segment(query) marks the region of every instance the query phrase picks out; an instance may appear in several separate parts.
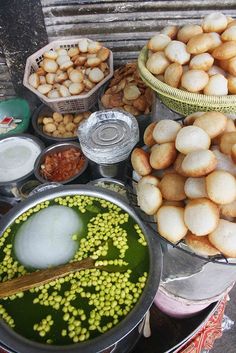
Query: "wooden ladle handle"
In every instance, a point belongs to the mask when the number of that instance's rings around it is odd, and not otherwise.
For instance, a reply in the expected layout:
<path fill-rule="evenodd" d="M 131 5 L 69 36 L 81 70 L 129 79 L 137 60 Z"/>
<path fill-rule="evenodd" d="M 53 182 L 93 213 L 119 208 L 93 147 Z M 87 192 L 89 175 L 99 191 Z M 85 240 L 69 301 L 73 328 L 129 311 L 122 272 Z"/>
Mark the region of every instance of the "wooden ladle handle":
<path fill-rule="evenodd" d="M 69 263 L 62 265 L 56 267 L 39 270 L 35 272 L 28 273 L 17 278 L 4 282 L 0 283 L 0 298 L 10 296 L 19 292 L 25 291 L 30 289 L 50 282 L 71 273 L 84 269 L 95 268 L 95 262 L 92 258 L 87 258 L 82 260 Z"/>

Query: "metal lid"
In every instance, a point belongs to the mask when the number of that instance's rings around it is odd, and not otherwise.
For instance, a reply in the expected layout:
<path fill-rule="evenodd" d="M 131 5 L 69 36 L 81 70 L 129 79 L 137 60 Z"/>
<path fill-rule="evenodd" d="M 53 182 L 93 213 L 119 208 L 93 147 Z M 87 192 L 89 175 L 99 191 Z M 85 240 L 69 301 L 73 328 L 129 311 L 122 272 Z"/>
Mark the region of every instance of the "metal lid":
<path fill-rule="evenodd" d="M 120 110 L 105 110 L 103 111 L 99 111 L 94 113 L 79 126 L 78 132 L 81 148 L 86 157 L 99 164 L 113 164 L 127 159 L 133 148 L 139 140 L 139 130 L 137 121 L 135 117 L 128 113 Z"/>

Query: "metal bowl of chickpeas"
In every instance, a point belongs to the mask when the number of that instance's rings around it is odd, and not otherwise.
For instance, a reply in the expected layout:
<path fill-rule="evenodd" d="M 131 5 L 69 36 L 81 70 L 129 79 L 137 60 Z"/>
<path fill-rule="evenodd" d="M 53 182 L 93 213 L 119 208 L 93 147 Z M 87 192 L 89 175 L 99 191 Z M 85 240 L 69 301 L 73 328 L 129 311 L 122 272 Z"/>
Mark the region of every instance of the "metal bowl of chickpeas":
<path fill-rule="evenodd" d="M 39 137 L 48 145 L 58 142 L 78 141 L 77 130 L 81 122 L 88 118 L 91 115 L 92 111 L 90 111 L 79 113 L 61 114 L 52 110 L 46 105 L 42 104 L 39 108 L 37 108 L 32 117 L 32 124 L 35 134 Z"/>

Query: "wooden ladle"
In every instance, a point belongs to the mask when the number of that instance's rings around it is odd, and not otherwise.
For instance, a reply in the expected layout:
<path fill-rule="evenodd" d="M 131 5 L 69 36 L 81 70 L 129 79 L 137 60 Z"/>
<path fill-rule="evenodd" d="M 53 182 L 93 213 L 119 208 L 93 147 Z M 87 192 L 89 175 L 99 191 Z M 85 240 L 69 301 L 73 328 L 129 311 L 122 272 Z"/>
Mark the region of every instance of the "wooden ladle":
<path fill-rule="evenodd" d="M 71 273 L 84 269 L 88 269 L 95 268 L 95 259 L 87 258 L 82 260 L 69 263 L 55 267 L 41 270 L 34 272 L 28 273 L 17 278 L 4 282 L 0 283 L 0 298 L 10 296 L 19 292 L 25 291 L 30 289 L 50 282 Z"/>

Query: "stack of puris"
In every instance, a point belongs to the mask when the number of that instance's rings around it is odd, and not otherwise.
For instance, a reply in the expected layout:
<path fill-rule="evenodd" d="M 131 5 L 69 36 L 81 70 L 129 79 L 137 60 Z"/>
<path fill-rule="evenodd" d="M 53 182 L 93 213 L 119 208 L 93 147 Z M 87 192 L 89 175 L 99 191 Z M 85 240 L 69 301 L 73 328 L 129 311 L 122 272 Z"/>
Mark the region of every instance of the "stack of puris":
<path fill-rule="evenodd" d="M 144 136 L 145 149 L 135 148 L 130 156 L 133 168 L 140 177 L 137 186 L 137 197 L 140 208 L 148 215 L 153 215 L 157 222 L 157 227 L 159 234 L 174 243 L 184 239 L 185 243 L 194 251 L 199 254 L 209 256 L 221 253 L 228 257 L 236 258 L 236 182 L 235 178 L 236 174 L 235 158 L 236 144 L 236 129 L 233 119 L 219 112 L 199 112 L 186 117 L 182 125 L 174 120 L 162 120 L 154 122 L 147 127 Z"/>
<path fill-rule="evenodd" d="M 146 65 L 147 69 L 158 79 L 164 82 L 170 86 L 194 93 L 199 93 L 207 95 L 212 95 L 223 96 L 229 94 L 236 94 L 236 20 L 221 13 L 217 12 L 207 15 L 203 20 L 201 25 L 191 24 L 187 24 L 182 27 L 172 26 L 165 27 L 161 32 L 156 34 L 148 41 L 147 46 L 149 50 Z"/>

